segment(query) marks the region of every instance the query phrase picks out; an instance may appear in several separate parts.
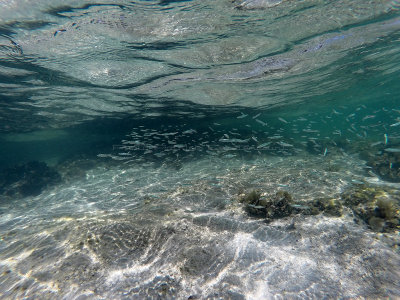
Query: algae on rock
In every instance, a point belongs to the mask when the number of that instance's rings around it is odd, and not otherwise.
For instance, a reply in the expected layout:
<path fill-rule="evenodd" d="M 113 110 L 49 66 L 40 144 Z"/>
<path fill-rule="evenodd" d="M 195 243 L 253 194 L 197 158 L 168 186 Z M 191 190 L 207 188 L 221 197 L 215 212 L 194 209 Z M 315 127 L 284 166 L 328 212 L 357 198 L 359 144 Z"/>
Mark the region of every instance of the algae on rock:
<path fill-rule="evenodd" d="M 281 218 L 288 216 L 292 213 L 293 209 L 291 205 L 293 200 L 291 195 L 285 191 L 279 191 L 274 195 L 270 197 L 262 197 L 261 192 L 254 190 L 244 196 L 240 201 L 245 204 L 245 210 L 251 215 L 255 216 L 264 217 L 268 220 L 274 219 Z"/>
<path fill-rule="evenodd" d="M 354 189 L 348 190 L 341 195 L 345 205 L 351 208 L 356 216 L 360 218 L 369 225 L 372 230 L 382 232 L 387 232 L 400 227 L 400 213 L 399 209 L 400 195 L 397 191 L 379 187 L 361 186 Z"/>

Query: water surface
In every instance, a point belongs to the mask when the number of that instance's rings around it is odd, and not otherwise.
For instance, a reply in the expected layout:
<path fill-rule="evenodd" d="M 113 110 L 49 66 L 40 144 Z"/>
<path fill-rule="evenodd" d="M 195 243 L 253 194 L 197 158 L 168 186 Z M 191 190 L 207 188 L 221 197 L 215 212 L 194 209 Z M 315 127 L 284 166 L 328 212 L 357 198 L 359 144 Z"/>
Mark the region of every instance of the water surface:
<path fill-rule="evenodd" d="M 400 298 L 399 240 L 400 124 L 399 86 L 400 70 L 400 1 L 247 0 L 193 1 L 41 1 L 5 0 L 0 2 L 0 292 L 2 298 L 79 299 L 282 299 L 338 298 Z"/>

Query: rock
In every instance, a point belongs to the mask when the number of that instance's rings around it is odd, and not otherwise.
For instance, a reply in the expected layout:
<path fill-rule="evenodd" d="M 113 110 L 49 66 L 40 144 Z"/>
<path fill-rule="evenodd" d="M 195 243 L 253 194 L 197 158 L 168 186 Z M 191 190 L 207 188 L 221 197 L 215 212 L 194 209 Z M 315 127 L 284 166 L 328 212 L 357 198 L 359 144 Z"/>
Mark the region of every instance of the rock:
<path fill-rule="evenodd" d="M 388 232 L 400 228 L 400 210 L 399 212 L 400 195 L 398 191 L 394 190 L 386 189 L 380 187 L 360 186 L 359 187 L 351 189 L 343 193 L 341 197 L 345 205 L 351 208 L 356 216 L 363 220 L 372 230 L 380 232 Z"/>
<path fill-rule="evenodd" d="M 343 208 L 342 204 L 338 199 L 332 198 L 320 198 L 313 201 L 310 206 L 312 207 L 311 210 L 311 214 L 315 214 L 316 211 L 322 212 L 327 215 L 330 216 L 340 217 L 343 213 Z"/>
<path fill-rule="evenodd" d="M 257 191 L 252 191 L 241 199 L 241 202 L 245 204 L 245 209 L 249 214 L 253 216 L 264 217 L 269 220 L 273 219 L 282 218 L 288 216 L 292 213 L 293 209 L 291 205 L 292 201 L 292 197 L 288 192 L 284 191 L 278 191 L 276 194 L 269 198 L 261 198 L 261 193 Z"/>
<path fill-rule="evenodd" d="M 255 189 L 240 199 L 240 203 L 241 202 L 245 204 L 257 205 L 260 199 L 261 195 L 261 193 Z"/>
<path fill-rule="evenodd" d="M 284 191 L 278 191 L 270 200 L 270 201 L 269 205 L 265 208 L 267 208 L 267 218 L 273 219 L 276 218 L 280 218 L 288 216 L 292 213 L 293 209 L 291 205 L 290 205 L 292 201 L 292 197 L 288 192 Z"/>
<path fill-rule="evenodd" d="M 82 156 L 80 157 L 75 157 L 67 159 L 63 161 L 56 166 L 57 171 L 59 172 L 62 177 L 63 181 L 67 182 L 75 179 L 82 178 L 86 176 L 88 170 L 92 169 L 97 166 L 99 166 L 99 160 L 94 159 Z"/>
<path fill-rule="evenodd" d="M 49 186 L 60 182 L 61 178 L 58 172 L 48 166 L 43 162 L 33 161 L 23 164 L 8 168 L 0 172 L 0 194 L 10 198 L 19 198 L 29 196 L 35 196 L 40 194 L 43 190 L 45 188 Z"/>

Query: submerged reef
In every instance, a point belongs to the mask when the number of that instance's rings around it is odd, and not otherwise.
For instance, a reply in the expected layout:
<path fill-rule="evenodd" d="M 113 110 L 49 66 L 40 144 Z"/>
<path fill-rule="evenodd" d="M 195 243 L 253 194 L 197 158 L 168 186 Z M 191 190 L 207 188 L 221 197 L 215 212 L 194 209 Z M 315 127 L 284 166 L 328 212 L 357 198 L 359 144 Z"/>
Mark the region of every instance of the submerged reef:
<path fill-rule="evenodd" d="M 38 195 L 47 187 L 55 184 L 61 181 L 61 177 L 58 172 L 43 162 L 32 161 L 26 163 L 5 169 L 0 172 L 0 196 L 12 198 L 19 198 Z"/>
<path fill-rule="evenodd" d="M 352 209 L 355 215 L 368 224 L 371 229 L 378 232 L 388 232 L 400 228 L 400 210 L 399 212 L 400 195 L 398 191 L 378 187 L 364 186 L 360 186 L 344 192 L 341 197 L 344 204 L 345 205 Z"/>

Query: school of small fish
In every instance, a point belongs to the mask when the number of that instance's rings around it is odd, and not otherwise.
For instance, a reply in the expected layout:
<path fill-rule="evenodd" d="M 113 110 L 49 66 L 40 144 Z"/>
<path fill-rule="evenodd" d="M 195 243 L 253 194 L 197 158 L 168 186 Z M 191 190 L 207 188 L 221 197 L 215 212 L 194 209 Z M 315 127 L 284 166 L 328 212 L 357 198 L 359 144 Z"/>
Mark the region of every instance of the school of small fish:
<path fill-rule="evenodd" d="M 262 154 L 283 156 L 294 155 L 305 152 L 328 157 L 332 153 L 345 153 L 345 149 L 360 143 L 368 144 L 369 151 L 384 151 L 390 153 L 400 153 L 400 135 L 397 131 L 399 120 L 399 110 L 382 107 L 375 109 L 362 105 L 354 109 L 344 106 L 336 107 L 326 114 L 316 113 L 310 113 L 299 116 L 292 116 L 288 115 L 273 117 L 266 112 L 238 112 L 237 115 L 214 122 L 198 122 L 194 125 L 187 122 L 173 122 L 152 127 L 141 125 L 133 128 L 131 133 L 118 145 L 114 145 L 113 154 L 100 154 L 99 157 L 108 157 L 118 160 L 126 160 L 126 163 L 142 162 L 179 161 L 183 159 L 190 159 L 204 154 L 230 158 L 241 156 Z"/>

